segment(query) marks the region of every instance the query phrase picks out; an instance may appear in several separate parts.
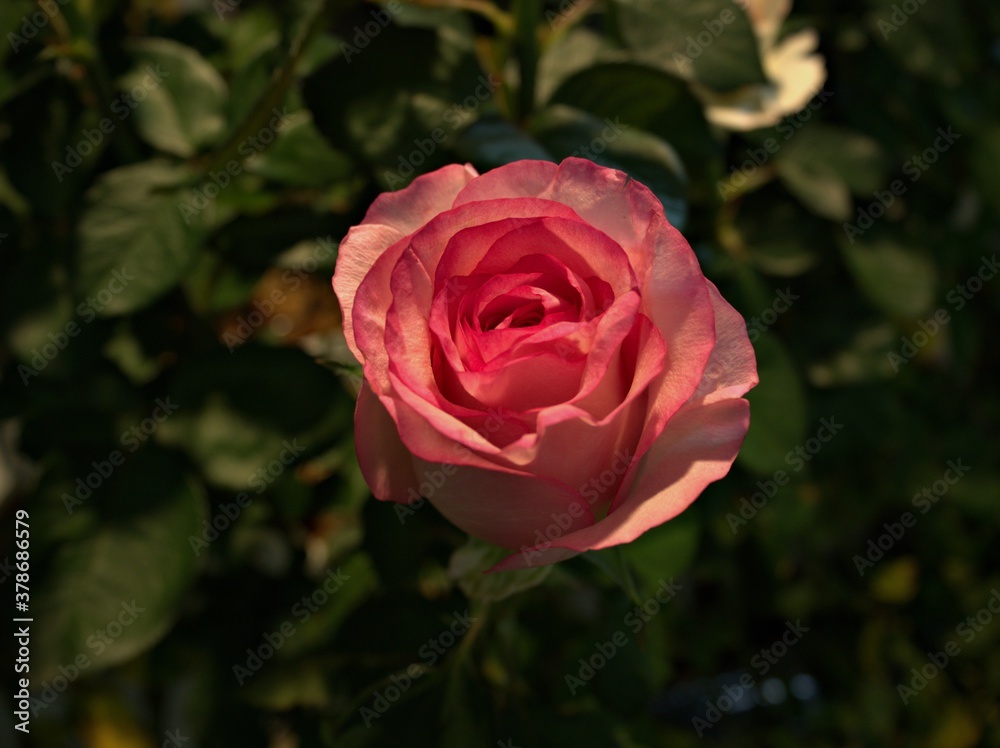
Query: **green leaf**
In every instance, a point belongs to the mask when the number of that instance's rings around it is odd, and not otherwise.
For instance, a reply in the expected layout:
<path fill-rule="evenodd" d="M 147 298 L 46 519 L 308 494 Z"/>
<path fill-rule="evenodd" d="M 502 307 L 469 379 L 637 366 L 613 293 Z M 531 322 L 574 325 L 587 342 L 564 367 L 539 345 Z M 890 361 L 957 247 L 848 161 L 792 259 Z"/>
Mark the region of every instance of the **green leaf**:
<path fill-rule="evenodd" d="M 280 63 L 284 51 L 275 44 L 269 48 L 260 49 L 247 63 L 236 68 L 229 79 L 229 93 L 226 109 L 228 127 L 232 129 L 239 127 L 258 101 L 263 91 L 267 89 L 274 70 Z"/>
<path fill-rule="evenodd" d="M 330 587 L 324 587 L 328 579 L 336 579 L 338 574 L 342 575 L 341 586 L 331 593 L 327 602 L 317 606 L 317 610 L 305 620 L 301 620 L 303 607 L 291 607 L 293 611 L 298 610 L 298 618 L 291 610 L 288 619 L 294 622 L 296 634 L 288 643 L 283 656 L 294 657 L 309 651 L 322 650 L 331 643 L 344 620 L 371 595 L 379 582 L 372 562 L 367 554 L 359 552 L 352 555 L 343 564 L 337 563 L 327 572 L 321 573 L 315 581 L 315 588 L 304 591 L 304 596 L 310 596 L 317 590 L 329 591 Z"/>
<path fill-rule="evenodd" d="M 266 709 L 277 711 L 284 711 L 299 707 L 321 709 L 331 701 L 330 687 L 327 682 L 328 666 L 321 662 L 274 662 L 246 686 L 245 698 L 253 705 Z"/>
<path fill-rule="evenodd" d="M 298 350 L 271 348 L 246 343 L 229 354 L 224 350 L 188 363 L 179 373 L 169 394 L 180 407 L 178 412 L 160 426 L 156 435 L 165 443 L 183 449 L 201 468 L 208 480 L 220 486 L 234 490 L 253 490 L 260 494 L 277 480 L 287 480 L 292 471 L 278 461 L 281 454 L 295 462 L 302 458 L 291 451 L 308 451 L 320 440 L 330 439 L 350 422 L 350 406 L 334 376 Z"/>
<path fill-rule="evenodd" d="M 736 226 L 745 243 L 754 266 L 768 275 L 793 277 L 809 271 L 828 250 L 833 251 L 834 240 L 830 235 L 830 226 L 827 221 L 805 212 L 792 200 L 775 200 L 770 192 L 757 192 L 744 195 L 736 221 Z"/>
<path fill-rule="evenodd" d="M 638 606 L 642 605 L 642 599 L 636 584 L 631 563 L 625 553 L 624 546 L 619 546 L 588 552 L 583 555 L 584 559 L 598 567 L 618 585 L 631 602 Z"/>
<path fill-rule="evenodd" d="M 541 584 L 552 571 L 552 565 L 535 568 L 491 573 L 484 573 L 510 555 L 511 551 L 470 537 L 464 545 L 454 551 L 449 562 L 448 573 L 470 599 L 485 602 L 498 601 Z"/>
<path fill-rule="evenodd" d="M 10 211 L 19 217 L 23 217 L 29 212 L 30 208 L 29 204 L 25 198 L 18 193 L 7 177 L 5 170 L 0 169 L 0 205 L 6 206 Z"/>
<path fill-rule="evenodd" d="M 413 176 L 447 162 L 443 146 L 453 140 L 459 130 L 490 107 L 496 83 L 478 71 L 467 17 L 452 12 L 438 15 L 447 20 L 432 29 L 405 27 L 391 22 L 363 46 L 345 45 L 345 54 L 335 58 L 304 80 L 303 95 L 320 131 L 334 147 L 372 163 L 384 187 L 397 188 Z"/>
<path fill-rule="evenodd" d="M 120 81 L 121 86 L 135 101 L 134 112 L 137 128 L 141 136 L 158 149 L 182 157 L 190 157 L 219 139 L 226 125 L 225 108 L 227 93 L 225 82 L 214 68 L 192 48 L 164 38 L 151 38 L 132 42 L 128 47 L 136 59 L 136 67 Z M 122 107 L 127 105 L 119 100 Z"/>
<path fill-rule="evenodd" d="M 226 261 L 216 253 L 206 251 L 198 254 L 182 281 L 182 288 L 188 303 L 198 314 L 208 317 L 221 314 L 250 302 L 255 287 L 260 281 L 260 271 L 251 271 L 243 270 Z"/>
<path fill-rule="evenodd" d="M 877 141 L 868 136 L 846 128 L 822 123 L 814 123 L 797 131 L 782 145 L 776 155 L 779 168 L 784 161 L 791 161 L 801 164 L 811 164 L 818 170 L 838 176 L 856 196 L 866 196 L 877 190 L 885 187 L 888 161 L 885 153 Z"/>
<path fill-rule="evenodd" d="M 8 0 L 0 5 L 0 34 L 5 41 L 0 48 L 0 62 L 6 59 L 8 55 L 15 54 L 22 51 L 31 43 L 30 39 L 35 38 L 37 34 L 24 35 L 21 30 L 31 30 L 35 28 L 35 24 L 30 20 L 31 15 L 38 9 L 31 0 Z"/>
<path fill-rule="evenodd" d="M 653 135 L 616 121 L 609 117 L 602 119 L 568 107 L 556 106 L 543 111 L 532 121 L 530 129 L 538 141 L 559 160 L 572 156 L 587 158 L 603 166 L 619 169 L 646 186 L 662 201 L 668 220 L 681 229 L 686 220 L 686 174 L 680 159 L 670 145 Z"/>
<path fill-rule="evenodd" d="M 848 266 L 860 289 L 871 302 L 887 314 L 894 317 L 915 318 L 930 311 L 934 301 L 937 282 L 937 271 L 931 256 L 925 251 L 887 239 L 874 241 L 849 243 L 846 239 L 841 241 L 840 246 Z"/>
<path fill-rule="evenodd" d="M 1000 172 L 995 165 L 1000 162 L 1000 124 L 991 122 L 974 135 L 970 146 L 972 153 L 969 161 L 975 178 L 980 188 L 980 193 L 995 213 L 1000 213 Z"/>
<path fill-rule="evenodd" d="M 263 55 L 282 43 L 281 19 L 275 11 L 265 6 L 255 5 L 239 8 L 239 12 L 229 12 L 214 14 L 207 19 L 207 25 L 211 30 L 224 44 L 224 61 L 221 66 L 226 70 L 231 70 L 237 73 L 251 65 Z"/>
<path fill-rule="evenodd" d="M 471 745 L 489 745 L 490 741 L 483 722 L 479 717 L 480 712 L 473 701 L 474 688 L 461 664 L 450 668 L 442 697 L 440 719 L 443 726 L 443 734 L 440 742 L 441 748 L 466 748 Z"/>
<path fill-rule="evenodd" d="M 88 664 L 81 670 L 86 676 L 132 658 L 155 644 L 172 625 L 195 571 L 197 563 L 187 538 L 200 532 L 204 502 L 201 489 L 183 471 L 174 458 L 149 446 L 114 471 L 99 490 L 105 505 L 116 511 L 86 536 L 69 541 L 58 550 L 41 584 L 32 612 L 36 621 L 31 674 L 40 682 L 60 675 L 59 666 L 80 667 L 79 656 Z"/>
<path fill-rule="evenodd" d="M 719 153 L 719 146 L 712 136 L 700 103 L 691 93 L 687 83 L 676 77 L 648 66 L 631 63 L 612 63 L 598 65 L 579 72 L 563 81 L 551 97 L 551 102 L 566 105 L 586 111 L 600 118 L 620 119 L 623 123 L 648 131 L 673 145 L 686 159 L 711 157 Z"/>
<path fill-rule="evenodd" d="M 821 164 L 813 162 L 785 159 L 777 162 L 777 169 L 782 181 L 791 193 L 801 201 L 803 205 L 815 214 L 833 221 L 844 221 L 850 218 L 852 209 L 850 192 L 846 183 L 837 175 L 823 168 Z"/>
<path fill-rule="evenodd" d="M 477 121 L 463 131 L 455 147 L 457 152 L 476 166 L 485 170 L 523 159 L 554 160 L 553 156 L 526 133 L 508 120 L 491 118 Z"/>
<path fill-rule="evenodd" d="M 137 384 L 145 384 L 151 381 L 160 373 L 162 366 L 157 360 L 143 349 L 142 341 L 136 335 L 130 320 L 126 319 L 119 322 L 112 336 L 108 339 L 103 348 L 104 355 L 110 360 L 116 363 L 121 371 L 133 382 Z"/>
<path fill-rule="evenodd" d="M 695 512 L 685 512 L 674 519 L 649 531 L 630 543 L 622 547 L 624 556 L 635 571 L 641 584 L 640 595 L 649 596 L 655 592 L 662 581 L 684 572 L 694 558 L 697 551 L 699 539 L 699 524 Z"/>
<path fill-rule="evenodd" d="M 620 57 L 620 52 L 606 36 L 582 27 L 573 27 L 566 34 L 558 35 L 544 50 L 539 62 L 537 85 L 537 94 L 541 103 L 553 103 L 551 99 L 552 94 L 565 79 L 598 63 Z"/>
<path fill-rule="evenodd" d="M 787 468 L 784 456 L 804 440 L 807 429 L 807 408 L 804 391 L 798 371 L 787 349 L 773 334 L 764 333 L 754 343 L 760 383 L 747 394 L 751 414 L 749 431 L 738 456 L 739 462 L 750 471 L 763 475 Z"/>
<path fill-rule="evenodd" d="M 757 40 L 747 16 L 733 0 L 615 0 L 614 6 L 620 31 L 627 45 L 643 59 L 657 63 L 669 70 L 681 72 L 688 67 L 692 68 L 695 79 L 706 86 L 721 91 L 768 82 L 759 57 Z"/>
<path fill-rule="evenodd" d="M 320 187 L 349 177 L 353 171 L 352 161 L 343 153 L 331 148 L 316 129 L 308 112 L 302 111 L 291 114 L 272 145 L 247 162 L 247 171 L 289 185 L 307 187 Z"/>
<path fill-rule="evenodd" d="M 161 159 L 108 171 L 87 195 L 89 205 L 79 224 L 80 243 L 77 286 L 82 296 L 97 298 L 101 316 L 129 313 L 146 306 L 176 285 L 200 246 L 203 236 L 199 215 L 182 214 L 178 185 L 189 176 L 189 171 Z"/>
<path fill-rule="evenodd" d="M 814 124 L 799 131 L 776 154 L 775 161 L 778 174 L 788 189 L 802 201 L 805 206 L 818 215 L 832 220 L 843 221 L 850 218 L 852 210 L 851 193 L 860 196 L 868 196 L 885 185 L 886 158 L 877 142 L 868 137 L 844 128 L 821 124 Z"/>
<path fill-rule="evenodd" d="M 39 352 L 62 336 L 75 338 L 84 328 L 81 324 L 84 320 L 75 314 L 74 302 L 67 283 L 65 266 L 61 265 L 56 247 L 46 247 L 34 252 L 22 254 L 16 263 L 10 265 L 0 288 L 2 299 L 0 304 L 5 320 L 5 341 L 8 350 L 31 370 L 19 369 L 20 379 L 26 382 L 34 381 L 34 372 L 40 373 L 43 378 L 54 374 L 61 378 L 71 376 L 73 368 L 70 361 L 80 352 L 76 344 L 66 344 L 64 352 L 50 361 Z"/>

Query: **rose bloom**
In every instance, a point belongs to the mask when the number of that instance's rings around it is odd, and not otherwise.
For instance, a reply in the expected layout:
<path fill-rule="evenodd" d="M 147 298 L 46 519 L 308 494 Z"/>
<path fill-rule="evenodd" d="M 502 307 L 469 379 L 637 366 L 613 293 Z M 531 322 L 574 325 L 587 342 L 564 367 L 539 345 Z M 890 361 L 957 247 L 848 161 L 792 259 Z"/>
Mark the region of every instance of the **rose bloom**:
<path fill-rule="evenodd" d="M 757 383 L 756 363 L 743 319 L 705 278 L 688 243 L 666 219 L 660 201 L 647 188 L 621 172 L 573 157 L 560 164 L 522 160 L 480 175 L 470 166 L 451 165 L 420 177 L 401 191 L 382 194 L 341 243 L 333 285 L 342 307 L 345 340 L 365 370 L 355 415 L 357 456 L 364 476 L 378 500 L 413 503 L 423 496 L 453 523 L 475 537 L 518 551 L 493 568 L 499 570 L 553 563 L 585 551 L 626 543 L 684 511 L 709 483 L 728 473 L 749 425 L 749 405 L 741 396 Z"/>

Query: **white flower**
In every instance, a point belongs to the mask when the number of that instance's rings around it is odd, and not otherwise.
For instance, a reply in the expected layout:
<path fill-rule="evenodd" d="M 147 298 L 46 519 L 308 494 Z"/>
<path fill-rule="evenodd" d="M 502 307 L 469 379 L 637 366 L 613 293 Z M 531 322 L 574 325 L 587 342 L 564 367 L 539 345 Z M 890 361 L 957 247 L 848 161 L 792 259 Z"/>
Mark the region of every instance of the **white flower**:
<path fill-rule="evenodd" d="M 745 86 L 731 92 L 721 93 L 696 85 L 695 92 L 706 106 L 706 116 L 713 123 L 730 130 L 745 131 L 774 125 L 784 117 L 802 109 L 821 88 L 826 79 L 825 59 L 815 52 L 819 41 L 818 33 L 812 28 L 793 33 L 777 43 L 778 32 L 791 9 L 791 0 L 742 0 L 740 3 L 746 11 L 757 39 L 761 62 L 769 83 Z"/>

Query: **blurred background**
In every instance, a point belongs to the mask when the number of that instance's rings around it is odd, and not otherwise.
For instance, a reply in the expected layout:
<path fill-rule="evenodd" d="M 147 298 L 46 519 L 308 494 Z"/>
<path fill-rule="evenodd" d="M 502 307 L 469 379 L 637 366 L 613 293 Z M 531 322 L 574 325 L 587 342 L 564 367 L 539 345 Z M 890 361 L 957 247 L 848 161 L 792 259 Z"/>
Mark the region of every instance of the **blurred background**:
<path fill-rule="evenodd" d="M 979 746 L 1000 745 L 1000 453 L 997 324 L 1000 319 L 1000 5 L 944 0 L 744 0 L 391 0 L 387 3 L 229 0 L 3 0 L 0 12 L 0 474 L 0 581 L 5 607 L 0 745 L 21 747 L 308 746 Z M 543 571 L 483 577 L 476 571 L 497 552 L 466 539 L 429 506 L 398 507 L 373 501 L 357 469 L 351 431 L 358 372 L 345 349 L 331 278 L 339 241 L 377 195 L 449 162 L 470 162 L 481 170 L 526 157 L 558 161 L 572 154 L 622 169 L 654 190 L 693 245 L 705 272 L 745 316 L 761 369 L 747 442 L 733 470 L 682 515 L 615 554 L 588 554 Z M 11 634 L 30 616 L 30 647 Z"/>

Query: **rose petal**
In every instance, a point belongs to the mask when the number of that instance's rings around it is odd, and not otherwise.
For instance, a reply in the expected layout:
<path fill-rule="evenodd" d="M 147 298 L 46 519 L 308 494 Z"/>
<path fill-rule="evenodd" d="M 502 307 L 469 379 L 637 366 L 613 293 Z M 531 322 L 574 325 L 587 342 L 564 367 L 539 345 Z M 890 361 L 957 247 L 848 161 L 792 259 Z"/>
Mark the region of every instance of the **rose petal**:
<path fill-rule="evenodd" d="M 354 307 L 367 308 L 363 301 L 359 304 L 358 290 L 373 267 L 391 246 L 400 242 L 405 236 L 392 227 L 374 224 L 353 226 L 339 246 L 336 268 L 333 280 L 333 287 L 340 303 L 342 314 L 342 327 L 348 347 L 360 363 L 365 363 L 365 357 L 355 341 Z"/>
<path fill-rule="evenodd" d="M 616 494 L 621 480 L 634 461 L 637 443 L 644 428 L 649 385 L 661 370 L 665 353 L 661 337 L 646 317 L 640 317 L 624 342 L 620 344 L 613 366 L 608 367 L 608 376 L 617 379 L 617 368 L 628 365 L 631 369 L 624 393 L 620 393 L 613 407 L 600 418 L 580 409 L 586 398 L 571 406 L 546 409 L 539 416 L 536 432 L 527 435 L 504 450 L 503 457 L 513 465 L 532 473 L 556 478 L 577 488 L 593 507 L 606 507 Z M 613 482 L 599 480 L 603 472 L 620 460 L 619 455 L 626 455 L 624 465 L 620 463 Z"/>
<path fill-rule="evenodd" d="M 441 486 L 428 499 L 450 521 L 476 537 L 504 547 L 514 548 L 535 546 L 553 521 L 566 527 L 565 531 L 572 531 L 591 525 L 594 520 L 586 504 L 575 490 L 557 481 L 525 473 L 497 472 L 452 465 Z M 417 461 L 418 472 L 439 470 L 439 466 L 423 464 Z"/>
<path fill-rule="evenodd" d="M 506 272 L 522 258 L 540 254 L 552 258 L 561 263 L 580 278 L 598 277 L 611 285 L 617 296 L 637 287 L 638 283 L 630 265 L 628 256 L 619 245 L 603 233 L 577 220 L 555 217 L 543 217 L 513 229 L 497 239 L 484 253 L 480 247 L 449 246 L 449 254 L 463 253 L 465 262 L 471 262 L 478 254 L 479 260 L 472 272 L 477 273 L 494 274 Z"/>
<path fill-rule="evenodd" d="M 381 194 L 372 202 L 361 224 L 380 224 L 394 228 L 403 235 L 411 234 L 425 225 L 436 216 L 452 208 L 454 200 L 464 187 L 480 176 L 470 164 L 463 165 L 452 164 L 415 178 L 411 184 L 400 190 Z"/>
<path fill-rule="evenodd" d="M 574 363 L 565 361 L 557 352 L 543 350 L 509 361 L 497 370 L 454 372 L 454 381 L 461 389 L 457 392 L 447 393 L 460 402 L 474 402 L 486 407 L 503 405 L 519 413 L 570 400 L 579 389 L 584 370 L 583 360 Z"/>
<path fill-rule="evenodd" d="M 432 274 L 451 238 L 464 229 L 473 228 L 480 229 L 506 219 L 533 218 L 555 214 L 564 217 L 575 217 L 570 209 L 544 201 L 498 199 L 489 202 L 469 205 L 437 215 L 411 237 L 404 238 L 381 251 L 356 289 L 350 311 L 351 320 L 350 335 L 345 321 L 345 332 L 352 350 L 365 367 L 365 374 L 379 394 L 388 386 L 386 375 L 389 361 L 384 349 L 386 314 L 393 299 L 390 287 L 393 270 L 405 250 L 411 249 L 422 265 Z M 344 287 L 346 293 L 355 279 L 353 273 L 348 273 L 349 264 L 345 266 Z M 501 227 L 501 234 L 511 229 L 511 224 Z M 469 275 L 467 271 L 453 275 Z"/>
<path fill-rule="evenodd" d="M 655 249 L 653 261 L 642 292 L 645 310 L 663 336 L 666 347 L 666 360 L 662 376 L 652 385 L 652 399 L 645 431 L 637 448 L 637 455 L 641 457 L 663 430 L 663 426 L 694 393 L 701 379 L 715 343 L 715 317 L 707 283 L 690 247 L 677 230 L 661 217 L 650 222 L 648 241 Z"/>
<path fill-rule="evenodd" d="M 599 549 L 630 542 L 648 530 L 675 517 L 692 503 L 708 485 L 727 474 L 745 437 L 749 422 L 749 403 L 743 398 L 687 406 L 670 420 L 662 436 L 646 456 L 626 501 L 606 517 L 593 525 L 564 535 L 534 548 L 539 557 L 527 551 L 510 556 L 490 571 L 503 571 L 548 563 L 551 551 L 559 548 L 575 552 Z"/>
<path fill-rule="evenodd" d="M 631 264 L 640 278 L 646 273 L 650 256 L 642 242 L 653 215 L 663 216 L 662 204 L 650 190 L 618 170 L 602 167 L 586 159 L 568 158 L 558 165 L 542 161 L 520 161 L 493 169 L 468 184 L 455 199 L 455 207 L 471 202 L 491 199 L 499 195 L 540 198 L 557 202 L 572 208 L 587 224 L 605 233 L 623 247 L 630 257 Z"/>
<path fill-rule="evenodd" d="M 451 165 L 417 178 L 407 188 L 394 192 L 386 192 L 377 197 L 368 210 L 361 224 L 352 228 L 339 246 L 333 286 L 341 305 L 344 332 L 349 348 L 362 364 L 365 359 L 355 342 L 353 330 L 353 309 L 358 288 L 376 261 L 388 247 L 419 228 L 436 215 L 450 208 L 455 197 L 464 186 L 479 175 L 471 166 Z"/>
<path fill-rule="evenodd" d="M 362 425 L 355 433 L 355 448 L 362 473 L 373 494 L 377 499 L 385 501 L 406 502 L 412 498 L 409 491 L 417 486 L 412 457 L 400 439 L 397 426 L 383 404 L 365 382 L 360 391 L 355 412 L 355 422 Z"/>
<path fill-rule="evenodd" d="M 699 385 L 692 399 L 710 403 L 743 395 L 759 382 L 754 350 L 749 340 L 745 320 L 722 296 L 714 284 L 708 282 L 709 293 L 715 313 L 716 335 L 715 344 Z"/>

